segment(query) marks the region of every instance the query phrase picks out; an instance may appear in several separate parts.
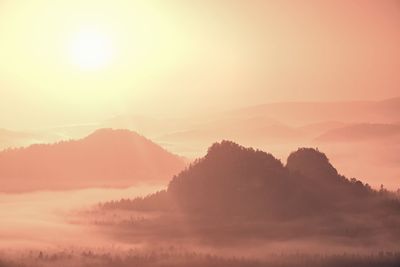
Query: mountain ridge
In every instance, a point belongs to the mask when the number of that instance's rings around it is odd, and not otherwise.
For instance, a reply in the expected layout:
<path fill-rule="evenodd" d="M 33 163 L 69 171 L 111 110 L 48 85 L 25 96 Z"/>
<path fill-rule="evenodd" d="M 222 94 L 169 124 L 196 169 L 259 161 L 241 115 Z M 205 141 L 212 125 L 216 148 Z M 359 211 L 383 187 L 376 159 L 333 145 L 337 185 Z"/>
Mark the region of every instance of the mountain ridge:
<path fill-rule="evenodd" d="M 162 182 L 183 168 L 186 164 L 184 159 L 167 151 L 144 137 L 132 131 L 126 130 L 100 129 L 82 139 L 65 141 L 49 144 L 35 144 L 25 148 L 8 149 L 0 152 L 0 163 L 1 191 L 8 191 L 21 190 L 64 189 L 97 186 L 124 187 L 131 186 L 138 182 L 147 183 Z"/>
<path fill-rule="evenodd" d="M 285 203 L 285 208 L 296 207 L 297 210 L 279 211 L 284 213 L 297 212 L 301 210 L 318 211 L 331 208 L 339 203 L 353 201 L 357 203 L 375 195 L 374 191 L 370 186 L 354 178 L 349 179 L 339 174 L 337 170 L 333 167 L 324 153 L 312 148 L 300 148 L 289 155 L 286 165 L 271 154 L 251 148 L 246 148 L 231 141 L 224 141 L 214 144 L 209 148 L 206 156 L 195 161 L 179 174 L 174 176 L 164 193 L 174 199 L 175 204 L 181 205 L 180 209 L 188 211 L 225 211 L 243 206 L 239 213 L 249 208 L 245 205 L 264 206 L 268 202 L 273 203 Z M 252 199 L 256 202 L 242 204 L 243 199 L 247 200 Z M 219 201 L 225 202 L 219 207 Z"/>
<path fill-rule="evenodd" d="M 385 237 L 385 241 L 397 243 L 399 235 L 396 222 L 400 222 L 400 202 L 398 196 L 382 188 L 378 191 L 354 178 L 348 178 L 340 174 L 330 162 L 325 154 L 313 148 L 300 148 L 289 155 L 286 165 L 269 153 L 241 146 L 231 141 L 222 141 L 211 146 L 205 156 L 195 161 L 180 173 L 173 177 L 167 188 L 142 198 L 124 199 L 99 204 L 102 212 L 109 210 L 114 214 L 119 210 L 127 210 L 133 212 L 142 212 L 145 219 L 131 228 L 128 223 L 123 233 L 139 234 L 138 238 L 146 238 L 142 231 L 149 234 L 171 238 L 171 232 L 175 238 L 186 238 L 189 234 L 205 242 L 234 244 L 252 240 L 267 241 L 287 239 L 294 240 L 319 239 L 324 242 L 350 243 L 361 245 L 371 244 Z"/>

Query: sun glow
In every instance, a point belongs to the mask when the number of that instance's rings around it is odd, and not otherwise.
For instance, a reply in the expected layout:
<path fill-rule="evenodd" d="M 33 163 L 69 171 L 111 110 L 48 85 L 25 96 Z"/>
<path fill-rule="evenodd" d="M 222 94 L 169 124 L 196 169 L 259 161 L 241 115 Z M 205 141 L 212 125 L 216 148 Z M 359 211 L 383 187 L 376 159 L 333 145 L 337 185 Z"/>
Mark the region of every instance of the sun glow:
<path fill-rule="evenodd" d="M 71 36 L 71 39 L 68 47 L 70 60 L 73 64 L 77 66 L 83 70 L 95 70 L 106 67 L 110 64 L 114 56 L 115 51 L 112 38 L 104 32 L 100 31 L 96 29 L 89 28 L 85 28 L 80 30 Z"/>

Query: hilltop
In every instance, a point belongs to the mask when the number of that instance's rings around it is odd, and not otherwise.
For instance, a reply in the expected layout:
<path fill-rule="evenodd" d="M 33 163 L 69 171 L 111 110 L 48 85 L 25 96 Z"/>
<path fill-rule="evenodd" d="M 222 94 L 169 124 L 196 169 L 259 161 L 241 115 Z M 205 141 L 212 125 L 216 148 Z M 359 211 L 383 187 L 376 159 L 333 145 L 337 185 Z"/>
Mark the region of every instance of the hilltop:
<path fill-rule="evenodd" d="M 0 187 L 2 192 L 19 191 L 65 189 L 92 187 L 126 187 L 141 183 L 165 182 L 173 175 L 177 173 L 185 167 L 184 159 L 170 153 L 151 141 L 133 131 L 125 130 L 99 129 L 81 140 L 72 140 L 49 144 L 37 144 L 24 148 L 8 149 L 0 152 Z"/>

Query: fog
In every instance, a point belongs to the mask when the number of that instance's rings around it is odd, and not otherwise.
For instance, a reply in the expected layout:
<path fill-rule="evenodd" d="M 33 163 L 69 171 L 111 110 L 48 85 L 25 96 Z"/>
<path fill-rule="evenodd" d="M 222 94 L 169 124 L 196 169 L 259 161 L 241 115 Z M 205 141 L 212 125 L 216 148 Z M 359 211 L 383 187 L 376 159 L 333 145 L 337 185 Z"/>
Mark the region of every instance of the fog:
<path fill-rule="evenodd" d="M 14 194 L 0 193 L 0 213 L 3 217 L 0 221 L 0 249 L 60 249 L 72 246 L 90 247 L 97 246 L 111 246 L 110 242 L 86 225 L 73 223 L 80 211 L 87 209 L 101 201 L 139 196 L 145 195 L 163 187 L 161 186 L 140 186 L 123 189 L 113 189 L 95 188 L 79 190 L 63 191 L 41 191 L 28 193 Z"/>
<path fill-rule="evenodd" d="M 374 240 L 375 244 L 361 244 L 358 239 L 355 244 L 339 236 L 307 236 L 309 219 L 291 221 L 277 226 L 272 222 L 264 226 L 281 237 L 264 238 L 261 230 L 259 238 L 241 238 L 248 231 L 244 228 L 237 232 L 210 227 L 212 238 L 207 232 L 199 235 L 195 225 L 191 225 L 191 218 L 181 218 L 169 213 L 116 209 L 104 210 L 97 204 L 105 202 L 145 196 L 165 188 L 165 185 L 151 186 L 141 186 L 122 189 L 92 188 L 88 189 L 64 191 L 43 191 L 15 194 L 0 193 L 0 213 L 3 217 L 0 221 L 0 266 L 96 266 L 166 266 L 213 266 L 217 263 L 222 266 L 262 266 L 266 262 L 283 266 L 316 266 L 319 261 L 331 266 L 338 266 L 337 261 L 343 261 L 347 263 L 362 264 L 372 262 L 376 265 L 397 262 L 399 255 L 395 253 L 397 244 L 388 242 L 383 235 Z M 291 234 L 284 229 L 306 229 L 303 237 L 290 238 Z M 384 250 L 392 251 L 384 257 L 380 254 Z M 321 225 L 330 219 L 321 218 Z M 355 216 L 346 220 L 357 220 Z M 210 226 L 214 220 L 210 218 Z"/>

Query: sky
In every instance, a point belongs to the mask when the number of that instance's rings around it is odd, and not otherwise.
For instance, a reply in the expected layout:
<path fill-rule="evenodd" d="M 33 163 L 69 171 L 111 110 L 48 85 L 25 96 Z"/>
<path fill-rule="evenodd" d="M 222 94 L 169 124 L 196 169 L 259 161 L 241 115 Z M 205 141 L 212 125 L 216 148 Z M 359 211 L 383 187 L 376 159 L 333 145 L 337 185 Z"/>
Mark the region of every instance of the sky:
<path fill-rule="evenodd" d="M 49 127 L 67 124 L 91 123 L 121 114 L 139 114 L 151 116 L 180 116 L 279 101 L 379 100 L 399 95 L 400 75 L 400 1 L 343 1 L 240 1 L 217 0 L 193 1 L 175 0 L 171 1 L 85 0 L 0 0 L 0 128 L 19 129 Z"/>

